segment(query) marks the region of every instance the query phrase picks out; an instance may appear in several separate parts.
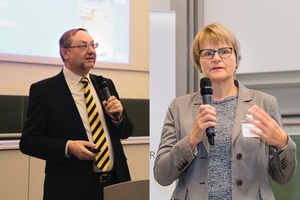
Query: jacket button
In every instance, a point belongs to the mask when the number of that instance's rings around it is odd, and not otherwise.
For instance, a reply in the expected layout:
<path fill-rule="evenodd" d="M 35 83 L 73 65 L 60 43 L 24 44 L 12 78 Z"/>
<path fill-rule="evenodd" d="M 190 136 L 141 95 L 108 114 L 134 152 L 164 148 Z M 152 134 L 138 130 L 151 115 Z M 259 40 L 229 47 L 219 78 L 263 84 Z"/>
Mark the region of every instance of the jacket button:
<path fill-rule="evenodd" d="M 240 179 L 239 178 L 236 182 L 237 186 L 241 186 L 243 183 L 244 182 Z"/>
<path fill-rule="evenodd" d="M 243 155 L 240 153 L 239 152 L 236 156 L 237 159 L 240 160 L 242 159 Z"/>

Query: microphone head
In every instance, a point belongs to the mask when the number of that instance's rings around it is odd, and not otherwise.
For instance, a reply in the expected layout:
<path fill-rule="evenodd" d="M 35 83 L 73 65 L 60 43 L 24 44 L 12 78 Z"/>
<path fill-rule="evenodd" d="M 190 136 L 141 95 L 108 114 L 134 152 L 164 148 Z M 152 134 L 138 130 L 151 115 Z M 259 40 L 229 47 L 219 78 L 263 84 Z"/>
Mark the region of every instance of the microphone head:
<path fill-rule="evenodd" d="M 206 77 L 205 77 L 201 79 L 200 82 L 200 92 L 202 96 L 205 95 L 211 95 L 213 94 L 213 90 L 212 85 L 210 78 Z"/>
<path fill-rule="evenodd" d="M 102 76 L 98 76 L 100 77 L 97 77 L 97 81 L 100 89 L 103 90 L 106 86 L 107 88 L 107 84 L 105 80 Z"/>

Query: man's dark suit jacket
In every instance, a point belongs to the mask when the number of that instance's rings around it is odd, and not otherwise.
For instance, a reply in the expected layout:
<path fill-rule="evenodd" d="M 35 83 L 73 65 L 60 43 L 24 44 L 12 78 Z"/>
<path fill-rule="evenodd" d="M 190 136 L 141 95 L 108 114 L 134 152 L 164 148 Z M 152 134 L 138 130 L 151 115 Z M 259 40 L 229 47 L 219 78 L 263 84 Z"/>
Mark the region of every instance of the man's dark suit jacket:
<path fill-rule="evenodd" d="M 20 143 L 20 151 L 31 156 L 46 160 L 44 188 L 44 199 L 63 200 L 83 200 L 87 198 L 93 179 L 93 161 L 86 161 L 80 160 L 73 156 L 66 158 L 65 153 L 66 144 L 68 140 L 88 140 L 81 118 L 68 86 L 66 82 L 62 70 L 59 74 L 51 78 L 32 84 L 30 88 L 29 103 L 27 115 Z M 127 162 L 120 139 L 128 138 L 133 133 L 133 125 L 124 110 L 122 122 L 118 125 L 114 124 L 108 115 L 104 112 L 105 118 L 109 132 L 114 152 L 114 170 L 119 182 L 129 181 L 131 179 Z M 98 85 L 97 81 L 99 77 L 91 74 L 90 77 L 99 97 L 101 102 L 105 99 Z M 119 98 L 118 94 L 114 85 L 110 79 L 104 78 L 106 81 L 111 94 Z"/>

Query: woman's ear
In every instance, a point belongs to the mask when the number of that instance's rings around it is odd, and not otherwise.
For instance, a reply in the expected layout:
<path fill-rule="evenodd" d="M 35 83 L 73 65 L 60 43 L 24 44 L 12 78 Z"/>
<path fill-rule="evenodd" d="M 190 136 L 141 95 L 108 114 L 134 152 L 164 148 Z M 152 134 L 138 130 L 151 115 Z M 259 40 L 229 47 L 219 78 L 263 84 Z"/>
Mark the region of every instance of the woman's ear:
<path fill-rule="evenodd" d="M 202 72 L 201 65 L 200 67 L 199 65 L 198 69 L 201 74 Z"/>

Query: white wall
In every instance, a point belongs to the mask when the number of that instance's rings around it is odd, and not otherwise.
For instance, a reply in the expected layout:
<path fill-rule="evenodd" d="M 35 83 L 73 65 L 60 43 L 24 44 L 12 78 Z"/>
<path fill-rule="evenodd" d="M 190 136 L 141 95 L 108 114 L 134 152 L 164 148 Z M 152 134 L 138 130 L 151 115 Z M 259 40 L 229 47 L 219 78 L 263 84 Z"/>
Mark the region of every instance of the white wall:
<path fill-rule="evenodd" d="M 34 82 L 53 76 L 57 74 L 62 70 L 62 66 L 52 65 L 34 64 L 26 63 L 4 62 L 0 62 L 1 83 L 0 86 L 0 95 L 28 95 L 30 85 Z M 149 71 L 137 71 L 119 70 L 115 70 L 95 68 L 90 72 L 100 75 L 100 74 L 111 78 L 114 82 L 117 88 L 119 94 L 121 98 L 126 98 L 149 99 Z"/>
<path fill-rule="evenodd" d="M 300 30 L 299 21 L 300 15 L 299 11 L 300 3 L 299 1 L 291 0 L 280 1 L 268 0 L 263 1 L 259 0 L 243 1 L 231 0 L 222 1 L 218 0 L 204 0 L 204 8 L 205 24 L 214 22 L 218 22 L 228 27 L 234 31 L 240 41 L 242 48 L 242 61 L 238 72 L 241 73 L 268 72 L 300 70 L 298 59 L 299 55 L 300 36 Z"/>
<path fill-rule="evenodd" d="M 204 0 L 204 24 L 216 22 L 223 24 L 231 29 L 236 35 L 241 45 L 242 58 L 241 63 L 237 72 L 237 78 L 248 87 L 266 92 L 274 96 L 278 99 L 279 105 L 283 115 L 289 115 L 300 116 L 300 108 L 297 99 L 300 99 L 300 68 L 298 60 L 298 48 L 300 44 L 300 29 L 299 22 L 300 14 L 299 12 L 300 2 L 293 0 L 280 1 L 268 0 L 261 1 L 259 0 L 245 1 L 229 0 L 225 1 L 211 0 Z"/>
<path fill-rule="evenodd" d="M 169 11 L 170 9 L 170 1 L 172 0 L 150 0 L 150 10 L 153 11 Z"/>
<path fill-rule="evenodd" d="M 0 200 L 41 200 L 43 195 L 43 189 L 44 173 L 45 161 L 43 160 L 28 156 L 23 154 L 17 149 L 5 149 L 0 146 L 0 159 L 1 163 L 0 172 Z M 149 161 L 148 156 L 149 150 L 149 146 L 148 142 L 143 144 L 135 144 L 131 145 L 125 144 L 124 146 L 124 150 L 128 160 L 128 164 L 131 172 L 131 176 L 132 180 L 140 180 L 149 179 Z"/>

